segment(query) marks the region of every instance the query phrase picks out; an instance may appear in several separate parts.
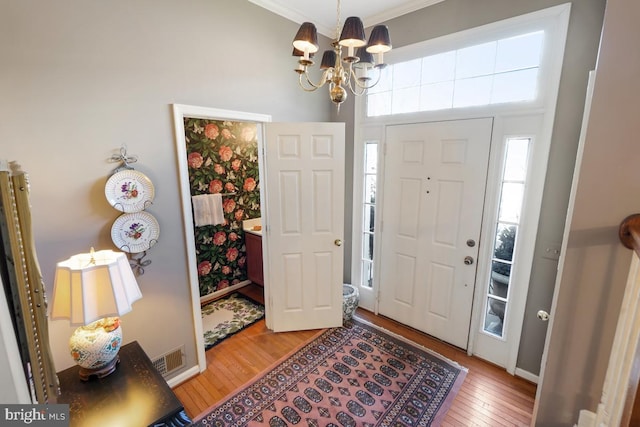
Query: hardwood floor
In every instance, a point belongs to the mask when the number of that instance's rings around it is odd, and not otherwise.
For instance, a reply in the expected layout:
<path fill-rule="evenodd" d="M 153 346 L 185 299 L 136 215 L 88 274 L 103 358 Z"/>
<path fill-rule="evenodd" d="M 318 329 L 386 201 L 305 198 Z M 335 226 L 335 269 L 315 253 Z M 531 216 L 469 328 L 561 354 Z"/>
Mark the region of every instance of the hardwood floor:
<path fill-rule="evenodd" d="M 510 375 L 502 369 L 474 357 L 470 357 L 463 351 L 391 320 L 358 308 L 357 316 L 367 321 L 412 340 L 468 368 L 468 374 L 445 419 L 442 426 L 529 426 L 531 422 L 536 386 L 528 381 Z M 266 328 L 264 319 L 222 342 L 206 353 L 207 371 L 174 388 L 175 393 L 184 405 L 188 415 L 194 418 L 275 363 L 281 358 L 314 336 L 319 331 L 301 331 L 281 333 L 274 333 Z M 242 288 L 245 294 L 260 301 L 262 289 L 256 286 Z"/>

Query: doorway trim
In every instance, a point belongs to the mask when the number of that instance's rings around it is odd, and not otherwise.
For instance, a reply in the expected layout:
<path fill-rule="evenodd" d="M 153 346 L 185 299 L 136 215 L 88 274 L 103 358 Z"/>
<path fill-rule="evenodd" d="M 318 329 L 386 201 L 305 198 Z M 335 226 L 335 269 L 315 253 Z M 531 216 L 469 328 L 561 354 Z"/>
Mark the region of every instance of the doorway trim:
<path fill-rule="evenodd" d="M 397 49 L 388 54 L 389 63 L 410 60 L 450 48 L 469 45 L 469 40 L 475 40 L 536 21 L 549 30 L 549 38 L 553 47 L 545 53 L 545 76 L 539 88 L 540 96 L 537 101 L 528 103 L 496 105 L 366 118 L 366 101 L 363 96 L 355 102 L 354 145 L 354 200 L 352 264 L 352 284 L 360 286 L 361 280 L 360 267 L 361 239 L 359 234 L 362 228 L 360 211 L 363 168 L 361 163 L 364 141 L 378 141 L 378 159 L 383 156 L 385 127 L 390 125 L 487 117 L 494 117 L 495 130 L 492 139 L 491 163 L 489 169 L 485 206 L 487 210 L 496 210 L 497 173 L 502 165 L 495 158 L 502 150 L 501 145 L 507 134 L 513 135 L 512 131 L 505 130 L 501 124 L 527 116 L 541 116 L 540 125 L 535 133 L 536 141 L 529 168 L 532 172 L 526 190 L 524 203 L 528 209 L 518 249 L 520 269 L 519 278 L 519 288 L 513 302 L 513 315 L 508 326 L 509 348 L 505 362 L 500 364 L 511 374 L 515 374 L 529 283 L 533 262 L 539 217 L 548 161 L 570 11 L 570 3 L 556 6 Z M 482 333 L 481 324 L 485 288 L 483 272 L 479 267 L 471 320 L 468 353 L 474 354 L 477 335 Z M 374 280 L 372 289 L 360 288 L 362 304 L 370 304 L 368 308 L 378 313 L 377 299 L 379 294 L 379 264 L 380 256 L 379 237 L 374 242 Z M 378 181 L 384 178 L 383 162 L 378 160 Z M 484 238 L 480 254 L 486 254 L 492 252 Z M 484 214 L 483 233 L 492 215 Z M 376 235 L 383 224 L 376 218 Z M 528 130 L 515 131 L 529 134 Z M 384 204 L 384 194 L 381 199 Z"/>
<path fill-rule="evenodd" d="M 269 115 L 179 104 L 172 104 L 178 166 L 180 191 L 182 203 L 183 220 L 188 266 L 189 284 L 191 295 L 197 361 L 200 373 L 206 370 L 206 358 L 204 341 L 202 340 L 203 332 L 200 295 L 198 278 L 197 261 L 195 250 L 195 241 L 193 233 L 193 216 L 191 208 L 191 199 L 187 164 L 186 146 L 184 126 L 184 117 L 189 117 L 207 119 L 240 121 L 257 123 L 258 153 L 262 150 L 263 124 L 271 121 L 271 116 Z M 262 157 L 259 153 L 259 166 L 262 170 Z M 263 191 L 261 185 L 261 196 Z"/>

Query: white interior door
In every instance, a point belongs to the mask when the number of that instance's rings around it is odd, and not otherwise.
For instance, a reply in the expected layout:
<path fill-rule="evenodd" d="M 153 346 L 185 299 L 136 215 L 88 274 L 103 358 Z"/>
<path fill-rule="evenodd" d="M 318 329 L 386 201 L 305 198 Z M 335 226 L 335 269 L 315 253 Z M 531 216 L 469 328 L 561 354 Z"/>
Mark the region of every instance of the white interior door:
<path fill-rule="evenodd" d="M 266 320 L 268 328 L 276 331 L 311 329 L 340 326 L 342 322 L 343 240 L 344 216 L 344 150 L 345 132 L 343 123 L 268 123 L 265 129 L 265 165 L 262 182 L 266 183 L 265 192 L 267 228 L 263 246 L 264 258 L 267 262 L 265 273 Z"/>
<path fill-rule="evenodd" d="M 492 118 L 390 126 L 386 127 L 386 146 L 382 217 L 379 313 L 387 316 L 462 348 L 467 348 L 470 321 L 476 274 L 476 264 L 482 219 L 492 126 Z"/>

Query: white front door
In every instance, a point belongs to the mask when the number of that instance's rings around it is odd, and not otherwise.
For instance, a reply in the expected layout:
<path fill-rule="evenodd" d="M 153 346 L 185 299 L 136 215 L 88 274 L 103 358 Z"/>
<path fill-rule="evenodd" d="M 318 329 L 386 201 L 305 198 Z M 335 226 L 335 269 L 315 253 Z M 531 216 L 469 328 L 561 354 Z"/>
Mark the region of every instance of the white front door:
<path fill-rule="evenodd" d="M 268 261 L 265 270 L 266 323 L 274 331 L 299 330 L 342 326 L 343 239 L 344 217 L 344 152 L 345 130 L 343 123 L 270 123 L 265 126 L 265 170 L 261 171 L 265 185 L 266 219 L 267 229 L 263 239 L 264 259 Z"/>
<path fill-rule="evenodd" d="M 390 126 L 386 127 L 386 137 L 381 244 L 379 313 L 462 348 L 467 348 L 485 191 L 492 127 L 492 118 Z"/>

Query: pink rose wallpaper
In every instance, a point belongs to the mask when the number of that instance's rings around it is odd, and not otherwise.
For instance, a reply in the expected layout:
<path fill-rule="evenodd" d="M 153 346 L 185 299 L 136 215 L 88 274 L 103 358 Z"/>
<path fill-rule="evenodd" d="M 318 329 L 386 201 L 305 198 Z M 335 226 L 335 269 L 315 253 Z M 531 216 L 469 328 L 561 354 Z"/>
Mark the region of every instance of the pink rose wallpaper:
<path fill-rule="evenodd" d="M 260 216 L 260 206 L 257 137 L 257 125 L 253 123 L 234 122 L 184 117 L 184 124 L 191 195 L 223 193 L 223 209 L 226 222 L 220 225 L 211 225 L 194 228 L 200 295 L 203 296 L 237 283 L 247 280 L 246 265 L 246 249 L 242 221 Z"/>

